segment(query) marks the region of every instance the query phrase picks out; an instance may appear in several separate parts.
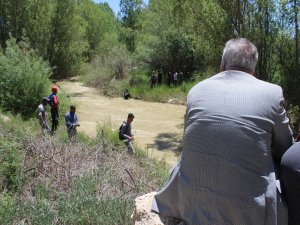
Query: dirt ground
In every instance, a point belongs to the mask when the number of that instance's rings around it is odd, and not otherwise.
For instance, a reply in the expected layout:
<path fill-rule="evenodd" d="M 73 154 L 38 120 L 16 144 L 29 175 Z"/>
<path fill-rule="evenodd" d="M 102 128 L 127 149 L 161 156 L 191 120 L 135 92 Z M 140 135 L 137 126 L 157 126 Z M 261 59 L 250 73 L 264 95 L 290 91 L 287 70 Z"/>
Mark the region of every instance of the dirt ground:
<path fill-rule="evenodd" d="M 58 93 L 61 91 L 67 93 L 77 105 L 77 112 L 80 124 L 78 131 L 82 131 L 92 137 L 96 136 L 96 125 L 109 118 L 117 130 L 118 129 L 122 121 L 126 119 L 128 113 L 130 112 L 134 113 L 135 118 L 132 124 L 132 130 L 135 136 L 136 144 L 146 149 L 150 156 L 160 159 L 164 159 L 171 165 L 175 164 L 181 151 L 184 119 L 185 110 L 185 106 L 159 103 L 146 102 L 132 99 L 126 100 L 120 97 L 118 98 L 111 98 L 103 96 L 96 89 L 84 86 L 82 83 L 78 82 L 65 81 L 58 84 L 61 88 Z"/>

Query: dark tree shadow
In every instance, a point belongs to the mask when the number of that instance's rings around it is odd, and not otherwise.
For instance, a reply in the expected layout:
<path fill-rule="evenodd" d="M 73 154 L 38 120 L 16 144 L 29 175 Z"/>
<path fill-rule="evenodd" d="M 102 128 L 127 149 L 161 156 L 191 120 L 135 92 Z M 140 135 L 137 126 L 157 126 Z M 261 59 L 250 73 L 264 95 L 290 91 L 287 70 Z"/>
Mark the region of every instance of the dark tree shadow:
<path fill-rule="evenodd" d="M 149 145 L 148 148 L 154 148 L 160 151 L 166 151 L 170 150 L 174 152 L 179 156 L 182 150 L 182 135 L 180 135 L 176 133 L 161 133 L 156 137 L 155 142 L 153 145 Z"/>
<path fill-rule="evenodd" d="M 70 94 L 70 97 L 83 97 L 87 94 L 83 92 L 79 92 L 81 93 L 74 93 Z"/>

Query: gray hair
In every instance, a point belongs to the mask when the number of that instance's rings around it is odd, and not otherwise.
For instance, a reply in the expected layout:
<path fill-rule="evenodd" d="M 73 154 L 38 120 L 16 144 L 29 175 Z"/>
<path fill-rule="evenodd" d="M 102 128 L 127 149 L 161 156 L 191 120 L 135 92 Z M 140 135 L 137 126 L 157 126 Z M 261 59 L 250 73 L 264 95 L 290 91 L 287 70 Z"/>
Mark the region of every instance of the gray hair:
<path fill-rule="evenodd" d="M 258 54 L 256 46 L 247 39 L 245 38 L 235 38 L 237 39 L 232 39 L 227 42 L 223 51 L 222 62 L 223 65 L 225 65 L 225 69 L 230 69 L 239 68 L 243 69 L 248 70 L 251 72 L 254 72 L 258 59 Z"/>

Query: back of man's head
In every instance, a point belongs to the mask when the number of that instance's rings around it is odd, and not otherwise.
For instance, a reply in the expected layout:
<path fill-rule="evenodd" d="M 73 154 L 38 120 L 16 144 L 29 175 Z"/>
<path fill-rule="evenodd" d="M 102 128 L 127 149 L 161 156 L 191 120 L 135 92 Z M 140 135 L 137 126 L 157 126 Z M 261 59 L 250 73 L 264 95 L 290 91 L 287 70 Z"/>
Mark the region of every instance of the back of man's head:
<path fill-rule="evenodd" d="M 236 69 L 238 69 L 246 71 L 252 73 L 254 73 L 257 61 L 258 61 L 258 54 L 257 49 L 254 44 L 249 41 L 248 39 L 244 38 L 234 38 L 236 39 L 232 39 L 227 42 L 223 51 L 222 62 L 222 66 L 223 66 L 225 70 Z"/>
<path fill-rule="evenodd" d="M 129 113 L 128 116 L 128 118 L 134 118 L 134 114 L 133 113 Z"/>
<path fill-rule="evenodd" d="M 76 106 L 75 105 L 71 105 L 70 108 L 70 112 L 74 113 L 76 110 Z"/>

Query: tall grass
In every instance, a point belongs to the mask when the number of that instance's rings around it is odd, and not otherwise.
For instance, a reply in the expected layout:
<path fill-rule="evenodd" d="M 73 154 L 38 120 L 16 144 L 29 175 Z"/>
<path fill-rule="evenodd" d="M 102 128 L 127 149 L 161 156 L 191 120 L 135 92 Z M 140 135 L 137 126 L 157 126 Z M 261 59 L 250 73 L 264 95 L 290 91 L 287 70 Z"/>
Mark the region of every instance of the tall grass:
<path fill-rule="evenodd" d="M 161 85 L 157 85 L 153 88 L 150 87 L 150 76 L 151 72 L 147 69 L 143 68 L 139 69 L 135 69 L 131 71 L 129 76 L 121 80 L 117 80 L 112 77 L 105 74 L 104 68 L 98 65 L 91 65 L 87 67 L 87 68 L 85 76 L 82 76 L 81 80 L 88 85 L 93 86 L 102 90 L 105 95 L 114 96 L 122 96 L 125 89 L 128 89 L 130 93 L 133 98 L 147 101 L 156 102 L 167 102 L 171 99 L 175 100 L 176 103 L 180 104 L 184 104 L 186 101 L 186 97 L 190 89 L 200 81 L 210 76 L 210 73 L 194 73 L 193 78 L 189 82 L 183 81 L 180 85 L 174 86 L 173 84 L 169 88 L 164 81 Z"/>
<path fill-rule="evenodd" d="M 126 147 L 118 139 L 118 130 L 112 127 L 109 120 L 99 124 L 98 130 L 103 130 L 104 139 L 99 137 L 92 140 L 80 133 L 76 143 L 71 143 L 67 140 L 65 126 L 60 126 L 54 136 L 42 133 L 36 120 L 23 121 L 21 117 L 14 117 L 10 115 L 12 122 L 5 123 L 0 119 L 0 149 L 11 149 L 11 145 L 18 151 L 5 151 L 7 156 L 1 155 L 0 168 L 0 183 L 2 188 L 0 194 L 0 224 L 101 224 L 131 224 L 130 216 L 134 208 L 134 200 L 138 195 L 158 189 L 164 182 L 168 176 L 165 164 L 149 159 L 142 149 L 138 149 L 137 154 L 132 156 L 126 153 Z M 17 188 L 8 189 L 8 182 L 13 183 Z M 4 164 L 5 160 L 9 164 Z"/>

